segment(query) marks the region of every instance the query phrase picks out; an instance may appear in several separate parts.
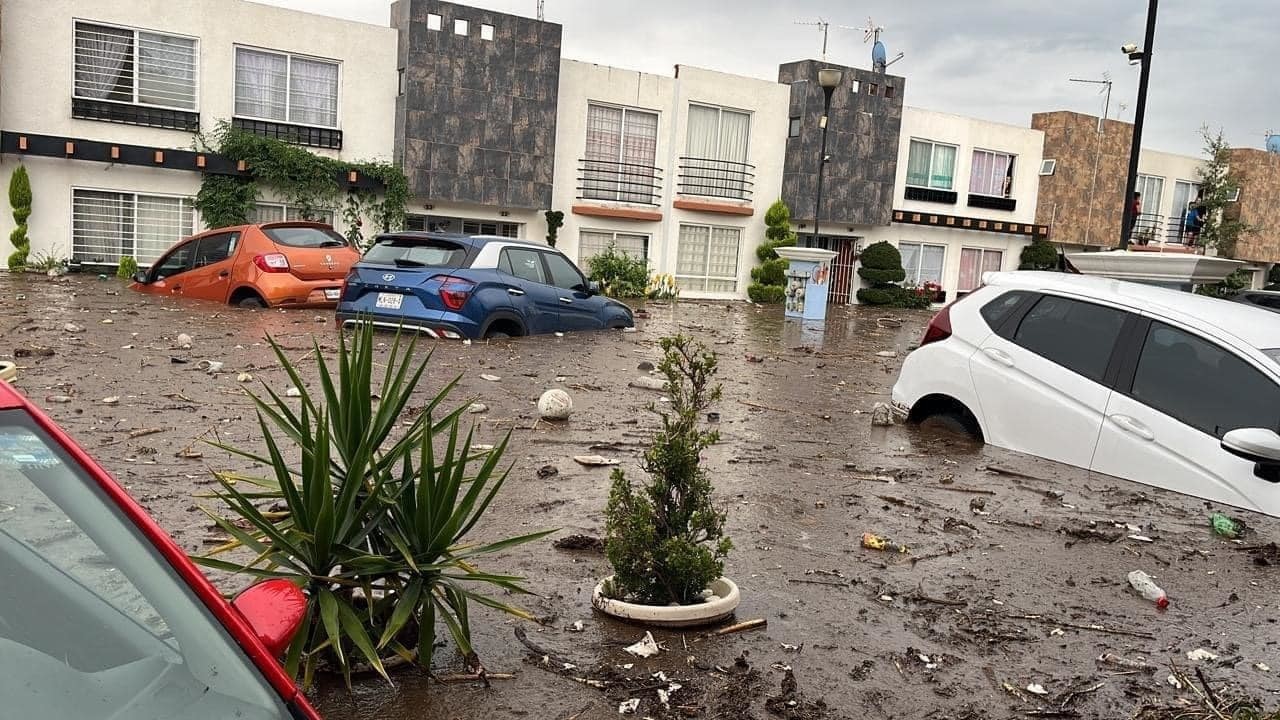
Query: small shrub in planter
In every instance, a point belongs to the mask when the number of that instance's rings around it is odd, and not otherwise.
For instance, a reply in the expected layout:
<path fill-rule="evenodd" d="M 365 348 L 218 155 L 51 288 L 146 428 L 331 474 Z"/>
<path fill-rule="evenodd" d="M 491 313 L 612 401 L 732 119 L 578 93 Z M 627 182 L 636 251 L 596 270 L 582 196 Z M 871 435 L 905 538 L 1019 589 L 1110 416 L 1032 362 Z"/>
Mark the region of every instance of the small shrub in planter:
<path fill-rule="evenodd" d="M 779 304 L 785 301 L 786 271 L 790 262 L 779 257 L 776 251 L 778 247 L 788 247 L 796 245 L 796 237 L 790 226 L 790 209 L 780 198 L 770 206 L 765 215 L 766 229 L 766 241 L 757 247 L 756 254 L 762 265 L 751 270 L 752 285 L 748 287 L 748 295 L 752 301 L 760 304 L 773 303 Z"/>
<path fill-rule="evenodd" d="M 1020 270 L 1027 270 L 1050 271 L 1058 269 L 1059 257 L 1056 249 L 1049 241 L 1037 240 L 1023 248 L 1020 254 Z"/>
<path fill-rule="evenodd" d="M 785 286 L 779 285 L 755 283 L 751 283 L 747 288 L 749 299 L 753 302 L 759 304 L 780 304 L 785 302 L 785 296 L 786 290 Z"/>
<path fill-rule="evenodd" d="M 618 250 L 612 242 L 605 251 L 588 260 L 590 278 L 600 283 L 602 292 L 608 297 L 617 298 L 645 298 L 649 274 L 647 261 L 641 258 L 637 258 Z"/>
<path fill-rule="evenodd" d="M 29 218 L 32 212 L 33 197 L 28 173 L 25 166 L 20 165 L 12 173 L 9 184 L 8 197 L 16 225 L 10 236 L 9 241 L 15 249 L 9 256 L 7 262 L 9 270 L 19 272 L 26 268 L 30 246 L 30 241 L 27 235 Z"/>
<path fill-rule="evenodd" d="M 723 560 L 733 545 L 724 532 L 725 514 L 712 505 L 712 483 L 701 463 L 701 452 L 718 440 L 718 433 L 701 429 L 700 422 L 706 408 L 720 397 L 721 387 L 710 384 L 718 363 L 715 355 L 691 338 L 680 335 L 661 339 L 664 356 L 658 368 L 667 381 L 671 410 L 663 415 L 662 426 L 641 465 L 649 477 L 645 484 L 635 488 L 620 469 L 614 472 L 606 513 L 606 555 L 614 570 L 613 582 L 605 591 L 610 598 L 650 605 L 688 605 L 697 602 L 705 589 L 723 574 Z"/>
<path fill-rule="evenodd" d="M 131 256 L 125 256 L 120 259 L 116 274 L 119 279 L 127 280 L 131 280 L 138 271 L 138 264 L 135 258 Z"/>
<path fill-rule="evenodd" d="M 864 249 L 859 258 L 860 264 L 858 273 L 862 278 L 876 287 L 880 287 L 903 281 L 906 277 L 898 248 L 887 242 L 882 241 L 873 244 Z"/>

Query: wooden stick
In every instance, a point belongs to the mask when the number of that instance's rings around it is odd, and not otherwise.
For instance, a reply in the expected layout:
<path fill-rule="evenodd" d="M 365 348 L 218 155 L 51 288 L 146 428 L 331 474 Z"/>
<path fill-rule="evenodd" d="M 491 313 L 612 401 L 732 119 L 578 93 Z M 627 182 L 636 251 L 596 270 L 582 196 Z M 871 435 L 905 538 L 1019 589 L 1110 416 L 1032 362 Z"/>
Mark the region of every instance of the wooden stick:
<path fill-rule="evenodd" d="M 479 674 L 452 674 L 436 676 L 437 682 L 449 684 L 450 683 L 481 682 L 488 680 L 501 680 L 514 679 L 516 675 L 508 673 L 492 673 L 482 676 Z"/>
<path fill-rule="evenodd" d="M 1045 624 L 1085 631 L 1092 631 L 1106 634 L 1127 636 L 1155 640 L 1155 635 L 1149 633 L 1106 628 L 1102 626 L 1093 626 L 1062 622 L 1036 615 L 1010 615 L 1006 617 L 1036 621 Z"/>
<path fill-rule="evenodd" d="M 148 428 L 146 429 L 141 429 L 132 431 L 127 435 L 131 439 L 135 439 L 146 436 L 163 432 L 168 428 Z"/>
<path fill-rule="evenodd" d="M 753 629 L 767 627 L 767 619 L 763 618 L 757 618 L 725 627 L 713 632 L 712 635 L 717 636 L 722 636 Z"/>
<path fill-rule="evenodd" d="M 820 585 L 840 587 L 849 587 L 851 583 L 838 581 L 830 581 L 806 579 L 800 579 L 788 578 L 787 582 L 791 583 L 804 584 Z"/>

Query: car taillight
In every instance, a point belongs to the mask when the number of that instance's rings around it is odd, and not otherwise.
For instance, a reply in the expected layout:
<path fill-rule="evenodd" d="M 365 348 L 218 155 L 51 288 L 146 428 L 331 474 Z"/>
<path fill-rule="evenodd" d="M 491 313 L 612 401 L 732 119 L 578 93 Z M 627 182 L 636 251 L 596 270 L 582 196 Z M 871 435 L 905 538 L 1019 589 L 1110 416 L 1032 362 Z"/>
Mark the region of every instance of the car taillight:
<path fill-rule="evenodd" d="M 935 315 L 928 325 L 921 341 L 921 346 L 946 339 L 950 337 L 952 333 L 952 328 L 950 318 L 950 305 L 947 305 Z"/>
<path fill-rule="evenodd" d="M 466 302 L 475 287 L 475 283 L 466 279 L 449 276 L 437 276 L 441 284 L 438 292 L 444 305 L 451 310 L 456 311 L 461 309 Z"/>
<path fill-rule="evenodd" d="M 289 263 L 285 255 L 278 253 L 273 253 L 269 254 L 259 254 L 254 257 L 253 262 L 261 271 L 269 273 L 277 273 L 288 272 L 290 268 Z"/>

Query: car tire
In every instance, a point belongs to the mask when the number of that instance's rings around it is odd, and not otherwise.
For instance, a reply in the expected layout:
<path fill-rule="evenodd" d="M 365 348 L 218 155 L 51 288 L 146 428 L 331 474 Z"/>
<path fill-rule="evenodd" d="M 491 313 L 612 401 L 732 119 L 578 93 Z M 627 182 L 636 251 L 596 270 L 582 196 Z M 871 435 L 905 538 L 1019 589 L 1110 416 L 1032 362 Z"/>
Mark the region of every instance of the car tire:
<path fill-rule="evenodd" d="M 490 331 L 485 334 L 485 339 L 508 339 L 511 337 L 508 333 L 500 331 Z"/>
<path fill-rule="evenodd" d="M 255 295 L 241 299 L 237 304 L 237 307 L 249 309 L 261 309 L 266 308 L 265 302 L 258 296 Z"/>
<path fill-rule="evenodd" d="M 934 427 L 954 434 L 968 437 L 976 440 L 982 437 L 981 432 L 977 425 L 976 420 L 967 414 L 954 411 L 949 411 L 931 415 L 920 421 L 919 427 Z"/>

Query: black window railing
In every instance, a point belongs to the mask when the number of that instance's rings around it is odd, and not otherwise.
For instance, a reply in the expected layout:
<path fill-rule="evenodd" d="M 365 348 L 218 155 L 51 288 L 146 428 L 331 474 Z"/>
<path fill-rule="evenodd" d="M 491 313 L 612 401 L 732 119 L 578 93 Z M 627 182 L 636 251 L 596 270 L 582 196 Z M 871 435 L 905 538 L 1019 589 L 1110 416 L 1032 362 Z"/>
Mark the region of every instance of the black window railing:
<path fill-rule="evenodd" d="M 583 159 L 579 160 L 578 199 L 612 201 L 659 206 L 662 186 L 662 169 L 651 165 L 610 160 Z"/>
<path fill-rule="evenodd" d="M 1016 210 L 1016 200 L 1012 198 L 991 196 L 976 194 L 969 194 L 967 201 L 969 207 L 1011 212 Z"/>
<path fill-rule="evenodd" d="M 904 199 L 908 200 L 946 204 L 957 204 L 958 195 L 956 191 L 921 187 L 915 186 L 907 186 L 904 191 Z"/>
<path fill-rule="evenodd" d="M 241 118 L 233 118 L 232 123 L 234 127 L 260 136 L 272 138 L 297 145 L 338 150 L 342 149 L 342 130 L 321 128 L 269 121 L 265 121 Z"/>
<path fill-rule="evenodd" d="M 1174 244 L 1195 245 L 1198 239 L 1198 231 L 1193 227 L 1188 227 L 1185 216 L 1173 216 L 1167 217 L 1153 213 L 1141 213 L 1135 219 L 1130 234 L 1130 242 L 1134 244 L 1145 245 L 1155 242 Z"/>
<path fill-rule="evenodd" d="M 680 194 L 743 200 L 750 200 L 753 192 L 755 166 L 748 163 L 696 157 L 679 157 L 680 172 L 678 190 Z"/>
<path fill-rule="evenodd" d="M 195 133 L 200 130 L 200 116 L 198 112 L 174 109 L 158 108 L 146 106 L 72 97 L 72 118 L 94 120 L 158 128 L 172 129 Z"/>

